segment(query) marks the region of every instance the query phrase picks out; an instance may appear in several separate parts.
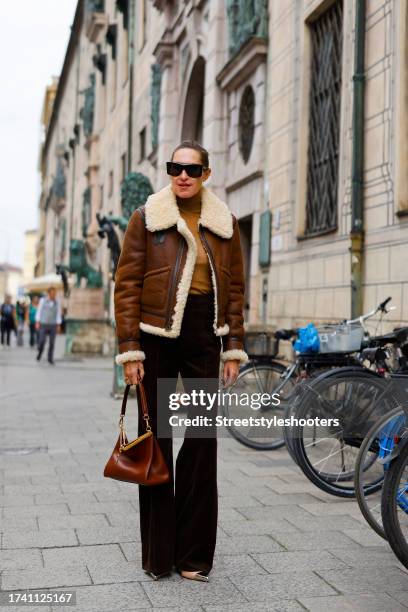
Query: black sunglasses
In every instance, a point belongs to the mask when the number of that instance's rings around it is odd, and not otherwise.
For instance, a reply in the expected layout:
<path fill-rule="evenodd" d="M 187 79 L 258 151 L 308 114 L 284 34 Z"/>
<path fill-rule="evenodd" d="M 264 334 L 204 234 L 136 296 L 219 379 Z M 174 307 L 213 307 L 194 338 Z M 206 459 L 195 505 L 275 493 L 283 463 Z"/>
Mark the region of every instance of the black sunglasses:
<path fill-rule="evenodd" d="M 197 178 L 202 176 L 203 170 L 208 169 L 202 164 L 194 164 L 196 163 L 188 164 L 183 164 L 171 161 L 166 163 L 167 169 L 167 174 L 171 176 L 179 176 L 184 169 L 190 178 Z"/>

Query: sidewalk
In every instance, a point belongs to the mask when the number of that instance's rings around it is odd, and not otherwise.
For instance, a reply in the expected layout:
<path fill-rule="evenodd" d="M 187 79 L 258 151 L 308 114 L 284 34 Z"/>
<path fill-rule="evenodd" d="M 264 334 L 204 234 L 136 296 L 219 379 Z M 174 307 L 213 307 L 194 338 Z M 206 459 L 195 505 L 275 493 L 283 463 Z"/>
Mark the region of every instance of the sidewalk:
<path fill-rule="evenodd" d="M 2 590 L 45 589 L 74 589 L 77 594 L 77 606 L 62 608 L 79 612 L 104 612 L 145 610 L 225 612 L 229 611 L 309 610 L 313 611 L 376 610 L 398 611 L 408 609 L 408 574 L 398 562 L 388 545 L 367 526 L 354 501 L 346 501 L 326 495 L 311 484 L 295 466 L 284 449 L 272 452 L 258 452 L 246 448 L 230 438 L 219 437 L 219 526 L 215 562 L 208 584 L 184 580 L 177 575 L 154 582 L 141 569 L 137 486 L 103 478 L 103 470 L 116 438 L 120 404 L 110 397 L 112 382 L 112 361 L 104 358 L 63 360 L 63 337 L 58 337 L 55 366 L 35 362 L 35 352 L 26 347 L 0 348 L 0 481 L 1 531 L 0 568 Z M 0 610 L 32 610 L 30 606 L 0 606 Z M 61 607 L 36 606 L 39 611 L 61 610 Z M 136 435 L 136 427 L 128 426 L 130 436 Z M 129 424 L 133 413 L 131 402 L 128 408 Z M 175 440 L 175 457 L 182 440 Z M 22 449 L 32 449 L 28 455 Z"/>

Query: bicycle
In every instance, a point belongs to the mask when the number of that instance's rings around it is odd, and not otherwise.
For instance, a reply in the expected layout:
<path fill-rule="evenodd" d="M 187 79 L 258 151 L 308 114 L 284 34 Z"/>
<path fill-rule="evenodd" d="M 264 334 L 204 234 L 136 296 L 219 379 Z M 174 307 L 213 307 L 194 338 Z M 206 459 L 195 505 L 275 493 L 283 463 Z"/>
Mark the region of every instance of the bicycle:
<path fill-rule="evenodd" d="M 230 388 L 229 393 L 236 393 L 238 397 L 254 397 L 254 393 L 278 394 L 280 398 L 280 406 L 273 406 L 261 404 L 257 410 L 258 414 L 264 416 L 282 418 L 286 409 L 286 403 L 292 395 L 297 384 L 301 381 L 311 377 L 328 368 L 355 363 L 355 358 L 344 354 L 316 355 L 312 353 L 300 353 L 290 365 L 284 366 L 278 358 L 280 341 L 285 340 L 293 341 L 297 336 L 297 329 L 281 329 L 271 334 L 263 333 L 247 333 L 245 349 L 250 359 L 241 369 L 234 385 Z M 282 426 L 270 427 L 266 430 L 258 425 L 239 426 L 235 424 L 248 416 L 251 408 L 238 402 L 234 405 L 227 403 L 222 404 L 223 415 L 226 419 L 227 429 L 234 438 L 245 446 L 259 450 L 273 450 L 286 445 Z"/>
<path fill-rule="evenodd" d="M 280 395 L 281 403 L 279 408 L 261 405 L 259 409 L 260 414 L 268 413 L 270 418 L 272 410 L 278 418 L 290 418 L 295 396 L 300 394 L 298 385 L 324 371 L 335 368 L 361 365 L 361 358 L 345 352 L 309 353 L 298 353 L 293 362 L 285 367 L 278 358 L 281 340 L 295 341 L 299 329 L 281 329 L 273 333 L 247 332 L 245 339 L 245 348 L 250 360 L 242 367 L 235 383 L 229 392 L 250 396 L 255 392 Z M 296 461 L 287 428 L 282 426 L 270 427 L 266 430 L 258 425 L 254 426 L 239 426 L 235 425 L 248 415 L 248 407 L 237 402 L 235 406 L 228 404 L 222 404 L 223 415 L 226 419 L 227 429 L 236 440 L 249 447 L 259 450 L 273 450 L 286 445 L 291 456 Z M 349 321 L 345 320 L 340 325 L 350 325 L 357 322 L 362 325 L 367 338 L 369 333 L 364 326 L 364 321 L 379 311 L 383 314 L 387 312 L 386 307 L 391 298 L 390 296 L 375 309 L 363 317 Z"/>
<path fill-rule="evenodd" d="M 398 558 L 404 566 L 408 568 L 408 431 L 406 430 L 402 435 L 396 446 L 387 458 L 389 464 L 385 474 L 382 494 L 381 507 L 382 522 L 386 537 L 391 547 Z"/>
<path fill-rule="evenodd" d="M 364 517 L 376 533 L 386 539 L 384 527 L 382 523 L 381 506 L 381 496 L 384 477 L 389 465 L 389 458 L 392 454 L 394 448 L 408 426 L 407 416 L 408 412 L 408 395 L 406 387 L 408 380 L 407 374 L 408 338 L 408 328 L 401 328 L 394 331 L 394 338 L 397 348 L 399 369 L 396 373 L 391 373 L 390 380 L 390 386 L 387 390 L 387 394 L 393 396 L 397 405 L 392 411 L 384 415 L 371 427 L 363 441 L 357 457 L 355 475 L 355 485 L 357 502 Z M 365 468 L 371 457 L 370 468 Z M 376 486 L 367 486 L 367 483 L 372 483 Z"/>
<path fill-rule="evenodd" d="M 292 457 L 302 470 L 308 479 L 325 492 L 342 497 L 355 497 L 354 478 L 356 459 L 356 452 L 372 422 L 383 412 L 390 410 L 395 406 L 390 395 L 387 403 L 378 404 L 378 399 L 383 396 L 387 386 L 386 374 L 390 369 L 386 362 L 387 354 L 383 347 L 389 341 L 390 335 L 370 338 L 365 341 L 366 347 L 361 350 L 358 356 L 359 366 L 335 369 L 322 374 L 302 387 L 295 400 L 288 408 L 285 416 L 295 415 L 298 420 L 304 419 L 303 423 L 286 429 L 287 445 Z M 364 322 L 380 310 L 383 316 L 387 311 L 386 306 L 390 297 L 374 310 L 348 323 L 359 321 L 364 328 Z M 335 418 L 338 424 L 316 428 L 317 419 L 326 419 Z M 363 366 L 369 356 L 370 368 Z M 305 425 L 308 419 L 312 419 L 310 426 Z"/>
<path fill-rule="evenodd" d="M 374 423 L 364 439 L 357 458 L 355 473 L 355 484 L 356 498 L 360 509 L 364 517 L 373 530 L 382 538 L 387 539 L 382 521 L 381 510 L 381 501 L 384 476 L 389 464 L 382 461 L 389 456 L 395 445 L 395 440 L 398 439 L 407 426 L 407 418 L 403 407 L 396 407 L 388 414 L 383 415 L 378 422 Z"/>

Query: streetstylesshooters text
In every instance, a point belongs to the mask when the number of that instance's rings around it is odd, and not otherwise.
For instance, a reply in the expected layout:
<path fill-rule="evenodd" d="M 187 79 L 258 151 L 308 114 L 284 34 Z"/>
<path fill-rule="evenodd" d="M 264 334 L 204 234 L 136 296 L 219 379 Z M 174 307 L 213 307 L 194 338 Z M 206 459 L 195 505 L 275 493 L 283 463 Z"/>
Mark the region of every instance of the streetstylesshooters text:
<path fill-rule="evenodd" d="M 235 405 L 246 406 L 250 409 L 255 411 L 259 410 L 264 406 L 278 407 L 282 403 L 279 393 L 232 393 L 220 390 L 210 393 L 202 389 L 189 392 L 173 393 L 169 394 L 169 410 L 176 411 L 182 406 L 199 406 L 208 410 L 214 409 L 216 403 L 223 406 L 227 402 L 235 401 Z M 249 427 L 257 426 L 269 428 L 274 427 L 314 426 L 331 427 L 339 427 L 339 419 L 333 418 L 298 418 L 293 415 L 289 417 L 281 417 L 274 415 L 270 417 L 262 416 L 250 416 L 242 418 L 235 418 L 218 415 L 215 418 L 203 415 L 198 415 L 190 418 L 172 414 L 169 418 L 170 426 L 195 426 L 199 427 L 206 426 L 226 426 L 231 425 Z"/>

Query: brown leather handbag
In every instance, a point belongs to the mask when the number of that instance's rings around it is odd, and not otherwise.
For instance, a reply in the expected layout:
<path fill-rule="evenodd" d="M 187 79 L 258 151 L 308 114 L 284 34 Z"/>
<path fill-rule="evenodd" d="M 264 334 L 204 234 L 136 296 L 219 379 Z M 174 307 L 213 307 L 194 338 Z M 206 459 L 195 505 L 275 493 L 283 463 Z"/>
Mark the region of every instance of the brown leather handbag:
<path fill-rule="evenodd" d="M 140 401 L 138 401 L 139 409 L 141 406 L 146 432 L 129 443 L 124 428 L 124 419 L 130 384 L 125 387 L 119 423 L 119 436 L 111 456 L 104 469 L 104 476 L 122 481 L 151 486 L 165 483 L 170 480 L 170 473 L 159 445 L 149 423 L 149 417 L 146 396 L 142 381 L 135 386 L 139 389 Z"/>

